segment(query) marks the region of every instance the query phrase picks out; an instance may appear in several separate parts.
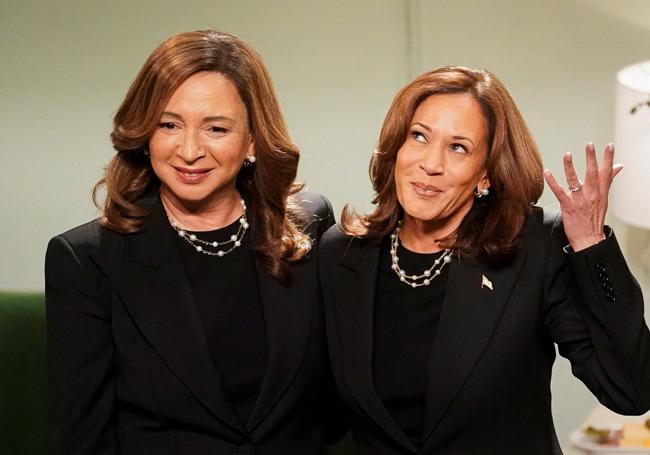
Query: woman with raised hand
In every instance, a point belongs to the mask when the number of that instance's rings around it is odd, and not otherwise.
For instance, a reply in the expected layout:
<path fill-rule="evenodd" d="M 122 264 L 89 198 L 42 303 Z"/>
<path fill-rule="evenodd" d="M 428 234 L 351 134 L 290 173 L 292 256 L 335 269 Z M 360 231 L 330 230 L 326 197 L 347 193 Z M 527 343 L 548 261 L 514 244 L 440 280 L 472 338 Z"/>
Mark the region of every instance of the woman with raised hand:
<path fill-rule="evenodd" d="M 650 409 L 650 334 L 643 318 L 644 301 L 610 229 L 604 225 L 610 183 L 622 167 L 613 164 L 614 146 L 607 146 L 599 169 L 593 145 L 587 145 L 587 173 L 581 183 L 568 154 L 564 159 L 568 189 L 562 188 L 548 171 L 545 177 L 560 203 L 561 214 L 533 206 L 543 192 L 543 172 L 540 154 L 519 112 L 504 86 L 489 71 L 447 66 L 423 74 L 399 91 L 387 114 L 370 167 L 375 209 L 365 216 L 345 210 L 340 227 L 332 227 L 323 238 L 319 252 L 319 266 L 327 318 L 328 341 L 336 383 L 349 417 L 357 454 L 561 454 L 551 415 L 550 378 L 556 347 L 572 363 L 572 371 L 604 405 L 622 414 L 640 414 Z"/>
<path fill-rule="evenodd" d="M 56 454 L 324 454 L 327 442 L 337 441 L 343 429 L 334 408 L 314 252 L 322 232 L 334 222 L 329 203 L 322 196 L 298 193 L 295 182 L 299 153 L 289 137 L 272 85 L 261 58 L 250 46 L 230 34 L 209 30 L 177 34 L 163 42 L 148 58 L 115 115 L 112 142 L 117 152 L 98 185 L 107 191 L 100 218 L 51 239 L 45 266 L 48 334 L 48 355 L 53 447 Z"/>

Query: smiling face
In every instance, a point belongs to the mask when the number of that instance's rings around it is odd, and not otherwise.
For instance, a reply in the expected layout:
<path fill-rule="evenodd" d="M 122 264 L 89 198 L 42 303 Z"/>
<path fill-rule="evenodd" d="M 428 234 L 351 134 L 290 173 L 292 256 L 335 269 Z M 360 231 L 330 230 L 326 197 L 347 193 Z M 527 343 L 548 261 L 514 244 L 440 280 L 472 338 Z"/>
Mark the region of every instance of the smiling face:
<path fill-rule="evenodd" d="M 239 196 L 235 186 L 238 173 L 247 155 L 255 153 L 247 125 L 247 113 L 234 84 L 219 72 L 199 72 L 186 79 L 174 92 L 164 109 L 158 125 L 149 142 L 150 159 L 155 174 L 161 182 L 161 196 L 172 200 L 174 204 L 194 208 L 207 208 L 224 200 Z"/>
<path fill-rule="evenodd" d="M 397 153 L 395 168 L 396 195 L 405 213 L 404 225 L 414 221 L 434 225 L 439 236 L 446 236 L 456 229 L 473 204 L 474 190 L 489 187 L 485 166 L 487 154 L 487 123 L 478 102 L 469 93 L 457 94 L 440 94 L 429 96 L 417 107 L 409 127 L 407 138 Z"/>

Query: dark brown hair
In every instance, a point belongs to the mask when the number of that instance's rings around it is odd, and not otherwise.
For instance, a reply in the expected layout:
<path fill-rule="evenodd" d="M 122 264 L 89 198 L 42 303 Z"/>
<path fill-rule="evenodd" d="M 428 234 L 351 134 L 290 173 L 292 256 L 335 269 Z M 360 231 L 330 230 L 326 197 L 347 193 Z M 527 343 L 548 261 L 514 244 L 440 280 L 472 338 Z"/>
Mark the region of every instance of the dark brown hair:
<path fill-rule="evenodd" d="M 235 85 L 247 112 L 248 128 L 254 143 L 257 161 L 254 166 L 242 168 L 237 178 L 237 187 L 247 201 L 251 214 L 251 221 L 255 228 L 253 240 L 255 251 L 265 262 L 271 274 L 286 285 L 290 279 L 287 261 L 295 261 L 303 257 L 309 250 L 308 236 L 301 232 L 302 213 L 292 195 L 301 188 L 294 183 L 299 159 L 299 150 L 291 141 L 268 73 L 261 58 L 254 49 L 233 35 L 213 30 L 204 30 L 178 34 L 167 39 L 150 55 L 130 87 L 115 116 L 111 140 L 117 152 L 107 167 L 104 176 L 93 189 L 93 200 L 102 211 L 101 224 L 107 228 L 123 233 L 134 233 L 141 229 L 148 210 L 138 202 L 147 193 L 160 185 L 144 152 L 166 104 L 176 89 L 189 77 L 198 72 L 207 71 L 221 73 Z M 102 203 L 97 203 L 97 190 L 105 186 L 107 195 Z"/>
<path fill-rule="evenodd" d="M 516 240 L 533 203 L 537 202 L 543 191 L 543 171 L 541 158 L 536 145 L 516 105 L 501 82 L 490 71 L 454 66 L 440 68 L 424 73 L 407 85 L 396 95 L 383 123 L 378 146 L 370 160 L 370 176 L 375 194 L 373 201 L 376 207 L 372 213 L 360 216 L 346 206 L 342 216 L 342 228 L 347 234 L 364 237 L 383 237 L 394 230 L 403 213 L 396 194 L 394 170 L 397 153 L 405 141 L 413 115 L 420 103 L 430 96 L 438 94 L 471 94 L 480 105 L 488 125 L 488 151 L 485 164 L 490 184 L 490 196 L 475 201 L 474 205 L 456 232 L 446 239 L 439 239 L 441 246 L 455 249 L 460 255 L 494 264 L 507 260 L 516 249 Z"/>

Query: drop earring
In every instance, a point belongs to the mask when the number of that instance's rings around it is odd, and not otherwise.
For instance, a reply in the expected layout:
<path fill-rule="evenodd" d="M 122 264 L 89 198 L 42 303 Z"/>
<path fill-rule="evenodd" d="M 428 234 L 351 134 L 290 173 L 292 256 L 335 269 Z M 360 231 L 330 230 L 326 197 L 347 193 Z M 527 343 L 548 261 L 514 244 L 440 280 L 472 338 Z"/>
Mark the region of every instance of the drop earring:
<path fill-rule="evenodd" d="M 255 155 L 248 155 L 245 160 L 243 164 L 246 167 L 253 165 L 256 161 L 256 159 Z"/>

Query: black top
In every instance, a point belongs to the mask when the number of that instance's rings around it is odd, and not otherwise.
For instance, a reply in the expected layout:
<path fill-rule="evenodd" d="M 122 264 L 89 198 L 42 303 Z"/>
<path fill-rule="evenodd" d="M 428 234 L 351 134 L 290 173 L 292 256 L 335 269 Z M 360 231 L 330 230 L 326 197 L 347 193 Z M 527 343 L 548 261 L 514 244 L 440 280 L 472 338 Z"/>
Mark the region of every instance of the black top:
<path fill-rule="evenodd" d="M 383 241 L 379 257 L 374 316 L 373 378 L 376 390 L 383 403 L 398 425 L 416 446 L 420 446 L 427 385 L 427 370 L 444 298 L 449 265 L 444 266 L 439 276 L 431 280 L 430 285 L 412 288 L 400 280 L 391 268 L 390 239 L 386 237 Z M 420 254 L 409 251 L 400 245 L 398 248 L 399 266 L 410 275 L 419 275 L 432 266 L 435 260 L 445 253 Z"/>
<path fill-rule="evenodd" d="M 266 347 L 264 319 L 249 231 L 244 235 L 241 245 L 222 257 L 208 255 L 198 252 L 185 240 L 178 236 L 178 244 L 200 313 L 213 360 L 221 376 L 224 387 L 229 398 L 243 422 L 247 422 L 257 399 L 266 366 Z M 229 226 L 209 232 L 187 232 L 202 240 L 223 242 L 236 234 L 240 224 L 239 219 Z M 207 247 L 211 251 L 216 249 Z"/>

